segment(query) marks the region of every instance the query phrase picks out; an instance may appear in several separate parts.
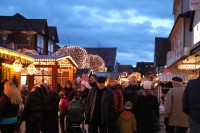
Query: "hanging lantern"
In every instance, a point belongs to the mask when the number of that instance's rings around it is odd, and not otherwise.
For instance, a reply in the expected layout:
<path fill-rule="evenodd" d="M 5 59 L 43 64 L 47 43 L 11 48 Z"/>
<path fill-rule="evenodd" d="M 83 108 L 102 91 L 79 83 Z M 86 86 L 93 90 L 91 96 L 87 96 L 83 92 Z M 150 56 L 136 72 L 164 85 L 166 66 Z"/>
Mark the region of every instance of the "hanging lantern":
<path fill-rule="evenodd" d="M 12 65 L 13 68 L 15 72 L 20 72 L 22 68 L 22 65 L 20 61 L 18 60 L 16 60 Z"/>
<path fill-rule="evenodd" d="M 35 73 L 36 69 L 34 65 L 32 64 L 31 64 L 27 67 L 28 73 L 28 74 L 33 75 Z"/>

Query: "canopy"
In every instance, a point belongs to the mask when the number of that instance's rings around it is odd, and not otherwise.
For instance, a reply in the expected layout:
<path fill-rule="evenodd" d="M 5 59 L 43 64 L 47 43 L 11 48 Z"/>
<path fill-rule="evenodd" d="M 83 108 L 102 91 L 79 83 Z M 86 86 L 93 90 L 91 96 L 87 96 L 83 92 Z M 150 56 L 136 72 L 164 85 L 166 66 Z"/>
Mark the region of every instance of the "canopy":
<path fill-rule="evenodd" d="M 173 76 L 174 77 L 178 77 L 182 78 L 183 81 L 185 81 L 185 76 L 182 74 L 159 74 L 158 76 L 158 80 L 161 81 L 172 81 Z"/>

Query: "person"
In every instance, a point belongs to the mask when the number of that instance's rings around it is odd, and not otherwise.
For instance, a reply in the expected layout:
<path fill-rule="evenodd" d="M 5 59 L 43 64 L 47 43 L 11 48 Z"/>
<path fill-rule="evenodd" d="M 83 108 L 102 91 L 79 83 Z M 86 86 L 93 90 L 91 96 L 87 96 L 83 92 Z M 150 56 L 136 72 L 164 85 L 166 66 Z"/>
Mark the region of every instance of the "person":
<path fill-rule="evenodd" d="M 124 102 L 130 101 L 133 105 L 134 105 L 137 94 L 137 91 L 141 90 L 141 88 L 142 87 L 138 86 L 137 82 L 137 78 L 134 76 L 130 78 L 129 81 L 129 85 L 124 89 L 123 94 Z M 132 111 L 133 113 L 133 110 Z"/>
<path fill-rule="evenodd" d="M 66 80 L 64 88 L 61 90 L 62 95 L 61 100 L 62 102 L 62 98 L 66 99 L 67 97 L 68 102 L 72 100 L 73 100 L 74 96 L 75 98 L 76 92 L 73 88 L 72 86 L 72 82 L 70 80 Z M 60 106 L 60 122 L 61 132 L 63 133 L 67 130 L 67 126 L 64 126 L 65 122 L 64 123 L 65 119 L 67 122 L 66 114 L 67 116 L 66 112 L 67 113 L 65 109 L 63 110 L 62 106 L 61 108 Z M 63 128 L 66 127 L 66 129 Z"/>
<path fill-rule="evenodd" d="M 88 75 L 86 74 L 82 74 L 82 79 L 81 84 L 80 88 L 81 86 L 80 90 L 79 94 L 80 94 L 81 99 L 84 101 L 88 94 L 90 89 L 92 88 L 89 83 L 88 80 Z"/>
<path fill-rule="evenodd" d="M 0 98 L 0 129 L 1 133 L 14 133 L 17 125 L 18 114 L 19 109 L 19 105 L 23 103 L 23 101 L 19 91 L 13 82 L 9 81 L 8 81 L 4 83 L 4 89 L 3 93 Z"/>
<path fill-rule="evenodd" d="M 119 117 L 122 112 L 123 112 L 124 108 L 124 104 L 123 95 L 121 90 L 121 86 L 118 84 L 117 83 L 117 79 L 116 81 L 114 77 L 110 77 L 109 81 L 108 82 L 108 86 L 106 86 L 114 92 L 114 96 L 116 107 L 116 117 L 115 121 L 116 125 L 115 129 L 116 127 L 116 132 L 118 132 L 118 123 L 117 125 Z"/>
<path fill-rule="evenodd" d="M 96 84 L 97 76 L 94 74 L 93 74 L 89 76 L 89 83 L 91 87 L 96 87 L 98 85 Z"/>
<path fill-rule="evenodd" d="M 86 120 L 86 124 L 89 124 L 89 133 L 98 133 L 98 128 L 100 132 L 101 133 L 114 133 L 114 124 L 113 122 L 115 118 L 116 106 L 115 108 L 114 94 L 112 90 L 108 89 L 105 85 L 106 77 L 100 76 L 97 79 L 97 86 L 91 89 L 88 95 L 87 100 Z"/>
<path fill-rule="evenodd" d="M 43 84 L 42 86 L 41 84 L 41 88 L 43 86 L 46 90 L 47 92 L 46 99 L 47 97 L 45 110 L 43 116 L 43 122 L 42 133 L 59 133 L 58 122 L 58 113 L 59 107 L 58 109 L 59 101 L 59 97 L 57 93 L 51 90 L 51 86 L 50 88 L 49 84 Z"/>
<path fill-rule="evenodd" d="M 159 116 L 159 104 L 157 99 L 156 90 L 151 90 L 151 86 L 147 87 L 144 87 L 147 85 L 144 85 L 143 89 L 138 91 L 137 94 L 135 102 L 135 105 L 133 106 L 133 110 L 136 117 L 137 125 L 137 132 L 140 133 L 155 133 L 157 132 L 157 128 Z"/>
<path fill-rule="evenodd" d="M 0 97 L 3 93 L 4 89 L 4 84 L 9 80 L 5 79 L 1 81 L 0 86 Z"/>
<path fill-rule="evenodd" d="M 199 71 L 199 77 L 197 79 L 189 80 L 189 81 L 186 86 L 183 97 L 183 112 L 187 114 L 189 117 L 189 123 L 190 129 L 190 133 L 199 133 L 200 131 L 200 95 L 199 97 L 200 91 L 200 68 Z"/>
<path fill-rule="evenodd" d="M 135 116 L 131 111 L 133 104 L 129 101 L 125 103 L 125 109 L 121 114 L 119 118 L 118 125 L 120 132 L 121 133 L 136 133 L 137 129 L 136 119 Z"/>
<path fill-rule="evenodd" d="M 169 133 L 186 133 L 189 126 L 188 122 L 188 118 L 186 114 L 182 112 L 182 100 L 185 87 L 184 87 L 182 79 L 179 77 L 173 77 L 172 80 L 173 89 L 172 87 L 168 92 L 166 96 L 166 100 L 164 104 L 164 110 L 165 108 L 163 115 L 168 118 L 164 118 L 167 119 L 168 119 L 168 125 L 166 129 L 166 132 Z"/>
<path fill-rule="evenodd" d="M 42 127 L 42 123 L 43 117 L 44 107 L 46 107 L 45 102 L 46 100 L 44 98 L 44 93 L 42 89 L 39 85 L 35 85 L 31 90 L 31 91 L 28 95 L 25 101 L 24 109 L 22 118 L 25 120 L 26 126 L 26 133 L 40 133 L 40 128 Z"/>

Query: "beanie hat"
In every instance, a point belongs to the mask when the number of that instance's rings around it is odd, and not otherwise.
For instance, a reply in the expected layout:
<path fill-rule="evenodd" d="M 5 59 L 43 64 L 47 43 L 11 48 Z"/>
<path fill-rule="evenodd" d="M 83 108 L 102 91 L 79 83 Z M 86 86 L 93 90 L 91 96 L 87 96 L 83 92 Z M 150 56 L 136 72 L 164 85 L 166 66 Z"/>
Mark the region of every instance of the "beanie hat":
<path fill-rule="evenodd" d="M 100 76 L 98 77 L 97 78 L 97 83 L 105 83 L 106 79 L 106 77 Z"/>
<path fill-rule="evenodd" d="M 125 103 L 125 109 L 129 110 L 132 109 L 133 104 L 129 101 L 128 101 L 126 102 Z"/>
<path fill-rule="evenodd" d="M 182 78 L 178 77 L 173 77 L 172 80 L 175 81 L 179 82 L 183 82 Z"/>

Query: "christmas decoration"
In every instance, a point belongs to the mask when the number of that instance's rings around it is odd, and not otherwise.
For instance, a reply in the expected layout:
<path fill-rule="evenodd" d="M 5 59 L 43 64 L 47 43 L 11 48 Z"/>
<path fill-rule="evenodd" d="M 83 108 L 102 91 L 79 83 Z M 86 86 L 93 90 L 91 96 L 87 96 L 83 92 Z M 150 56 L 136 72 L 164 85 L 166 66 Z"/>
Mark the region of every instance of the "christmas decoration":
<path fill-rule="evenodd" d="M 31 64 L 27 67 L 28 73 L 28 74 L 33 75 L 35 73 L 36 69 L 34 65 L 32 64 Z"/>
<path fill-rule="evenodd" d="M 71 56 L 74 61 L 75 61 L 79 68 L 83 68 L 86 61 L 87 53 L 87 51 L 79 46 L 69 46 L 65 47 L 58 49 L 59 50 L 55 52 L 54 55 L 65 56 Z"/>
<path fill-rule="evenodd" d="M 24 49 L 18 49 L 17 51 L 26 55 L 39 55 L 35 50 L 31 50 L 23 48 Z"/>
<path fill-rule="evenodd" d="M 90 68 L 95 72 L 104 72 L 105 68 L 105 64 L 102 58 L 98 55 L 89 55 L 90 57 Z"/>
<path fill-rule="evenodd" d="M 13 68 L 15 72 L 20 72 L 22 68 L 22 65 L 20 61 L 18 60 L 16 60 L 12 65 Z"/>

